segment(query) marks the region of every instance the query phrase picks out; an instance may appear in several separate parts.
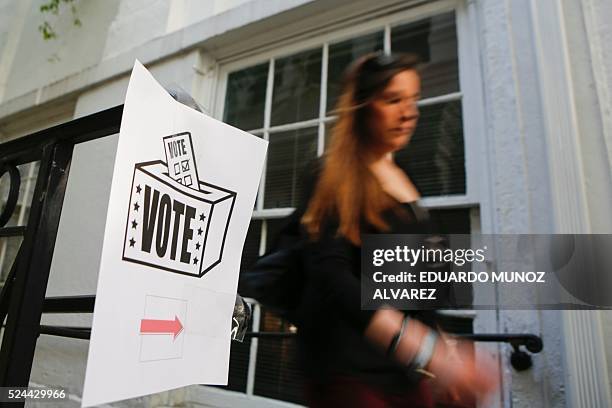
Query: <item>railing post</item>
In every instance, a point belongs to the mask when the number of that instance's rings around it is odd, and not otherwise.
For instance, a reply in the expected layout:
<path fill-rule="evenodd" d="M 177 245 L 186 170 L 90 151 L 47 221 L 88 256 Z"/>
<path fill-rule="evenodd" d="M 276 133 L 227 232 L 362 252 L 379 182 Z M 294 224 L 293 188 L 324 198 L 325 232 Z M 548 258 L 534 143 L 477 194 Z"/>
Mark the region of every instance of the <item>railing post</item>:
<path fill-rule="evenodd" d="M 48 143 L 43 149 L 42 158 L 27 226 L 16 267 L 15 279 L 10 295 L 7 321 L 0 351 L 0 386 L 28 386 L 39 329 L 49 274 L 65 191 L 74 144 L 69 141 Z"/>
<path fill-rule="evenodd" d="M 252 337 L 250 347 L 246 389 L 245 391 L 246 395 L 253 395 L 254 391 L 258 346 L 259 341 L 258 337 Z M 259 304 L 255 302 L 253 309 L 253 318 L 252 331 L 256 333 L 259 332 L 260 326 L 261 312 L 261 308 Z"/>

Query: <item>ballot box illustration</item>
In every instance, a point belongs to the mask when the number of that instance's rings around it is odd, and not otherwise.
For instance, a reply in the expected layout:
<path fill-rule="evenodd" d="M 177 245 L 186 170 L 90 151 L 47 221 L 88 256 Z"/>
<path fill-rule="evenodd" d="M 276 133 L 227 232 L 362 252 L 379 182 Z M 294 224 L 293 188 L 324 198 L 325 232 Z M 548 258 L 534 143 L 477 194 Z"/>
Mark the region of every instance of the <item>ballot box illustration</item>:
<path fill-rule="evenodd" d="M 166 162 L 159 160 L 137 163 L 133 173 L 123 248 L 123 260 L 141 264 L 167 271 L 197 277 L 201 277 L 221 262 L 227 233 L 236 197 L 236 192 L 199 180 L 191 136 L 188 131 L 162 138 L 166 154 Z"/>

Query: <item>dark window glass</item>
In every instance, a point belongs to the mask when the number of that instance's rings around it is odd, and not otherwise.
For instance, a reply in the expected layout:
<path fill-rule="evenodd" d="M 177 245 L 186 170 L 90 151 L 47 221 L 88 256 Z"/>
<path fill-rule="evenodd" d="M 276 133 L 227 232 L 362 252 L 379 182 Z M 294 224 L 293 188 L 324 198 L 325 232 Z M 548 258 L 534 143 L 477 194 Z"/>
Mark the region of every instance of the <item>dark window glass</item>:
<path fill-rule="evenodd" d="M 320 94 L 321 68 L 321 60 L 322 50 L 318 48 L 276 60 L 274 70 L 274 86 L 272 103 L 271 126 L 318 118 Z"/>
<path fill-rule="evenodd" d="M 447 234 L 471 234 L 470 215 L 470 208 L 459 208 L 457 209 L 434 209 L 430 210 L 431 219 L 436 227 L 437 232 Z M 472 332 L 472 319 L 454 316 L 442 316 L 438 323 L 442 329 L 451 333 L 463 334 Z M 452 292 L 445 295 L 449 299 L 454 299 L 457 304 L 465 305 L 469 305 L 473 304 L 473 288 L 471 283 L 454 283 L 452 286 Z M 470 263 L 466 265 L 464 270 L 473 270 Z"/>
<path fill-rule="evenodd" d="M 259 65 L 234 72 L 229 74 L 225 102 L 224 122 L 244 130 L 263 128 L 264 118 L 264 111 L 266 92 L 266 88 L 269 63 Z"/>
<path fill-rule="evenodd" d="M 256 372 L 254 388 L 254 393 L 261 396 L 288 401 L 301 404 L 305 403 L 302 385 L 304 381 L 297 360 L 297 346 L 295 337 L 265 337 L 259 339 Z M 277 332 L 288 332 L 290 327 L 288 323 L 280 319 L 275 314 L 262 310 L 260 331 Z"/>
<path fill-rule="evenodd" d="M 470 217 L 470 208 L 460 208 L 458 209 L 434 209 L 430 210 L 430 214 L 436 225 L 439 232 L 447 234 L 471 234 Z"/>
<path fill-rule="evenodd" d="M 231 341 L 231 346 L 229 367 L 228 384 L 227 386 L 221 386 L 220 388 L 241 392 L 246 392 L 246 386 L 247 382 L 249 358 L 250 354 L 251 338 L 245 337 L 244 342 Z M 252 319 L 249 323 L 248 331 L 252 331 Z"/>
<path fill-rule="evenodd" d="M 300 179 L 307 164 L 316 157 L 318 133 L 316 127 L 270 134 L 266 172 L 264 208 L 274 208 L 295 207 L 301 195 L 301 187 Z"/>
<path fill-rule="evenodd" d="M 335 107 L 340 91 L 342 77 L 349 64 L 361 56 L 368 53 L 383 50 L 383 32 L 382 31 L 337 43 L 329 46 L 327 100 L 326 111 L 331 112 Z"/>
<path fill-rule="evenodd" d="M 245 338 L 243 343 L 232 341 L 231 346 L 228 385 L 223 388 L 235 391 L 246 392 L 246 386 L 251 342 L 250 338 Z M 252 265 L 259 256 L 259 249 L 261 237 L 261 232 L 262 220 L 251 220 L 248 230 L 241 261 L 241 274 Z M 252 319 L 247 330 L 252 331 Z"/>
<path fill-rule="evenodd" d="M 466 181 L 461 104 L 458 100 L 424 107 L 420 109 L 421 115 L 417 129 L 407 147 L 397 152 L 395 156 L 396 162 L 407 172 L 423 197 L 456 194 L 466 194 Z"/>
<path fill-rule="evenodd" d="M 426 98 L 459 91 L 457 43 L 454 11 L 444 14 L 393 28 L 391 34 L 391 50 L 395 53 L 405 52 L 418 54 L 424 63 L 422 71 L 422 96 Z"/>

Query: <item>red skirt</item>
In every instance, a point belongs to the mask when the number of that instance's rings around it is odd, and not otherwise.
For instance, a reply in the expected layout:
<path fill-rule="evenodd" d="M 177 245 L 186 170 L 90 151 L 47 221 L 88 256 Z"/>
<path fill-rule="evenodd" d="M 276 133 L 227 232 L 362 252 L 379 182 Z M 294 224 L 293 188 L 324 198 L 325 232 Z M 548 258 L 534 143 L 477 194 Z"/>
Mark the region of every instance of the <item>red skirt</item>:
<path fill-rule="evenodd" d="M 341 377 L 324 384 L 310 383 L 306 384 L 306 399 L 309 407 L 318 408 L 336 407 L 369 408 L 388 408 L 393 407 L 404 408 L 433 408 L 434 404 L 431 390 L 427 381 L 421 381 L 416 387 L 408 389 L 404 392 L 399 392 L 391 394 L 371 385 L 366 384 L 354 378 Z"/>

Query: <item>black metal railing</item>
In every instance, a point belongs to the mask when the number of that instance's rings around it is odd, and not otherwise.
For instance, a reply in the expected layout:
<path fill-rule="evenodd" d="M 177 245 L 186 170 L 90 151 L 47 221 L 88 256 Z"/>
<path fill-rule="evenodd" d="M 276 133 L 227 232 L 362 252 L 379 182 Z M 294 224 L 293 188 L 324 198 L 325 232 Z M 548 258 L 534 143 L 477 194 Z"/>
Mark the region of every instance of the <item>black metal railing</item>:
<path fill-rule="evenodd" d="M 455 334 L 451 336 L 464 340 L 468 340 L 476 342 L 497 342 L 510 344 L 513 348 L 510 361 L 513 367 L 518 371 L 523 371 L 532 367 L 532 359 L 529 353 L 537 353 L 541 352 L 543 348 L 543 342 L 539 336 L 532 334 L 471 334 Z M 88 296 L 75 296 L 46 298 L 43 308 L 43 313 L 93 313 L 95 301 L 95 295 Z M 40 334 L 50 335 L 81 339 L 90 339 L 91 328 L 86 327 L 54 326 L 40 325 Z M 245 333 L 245 338 L 295 338 L 298 333 L 292 332 L 249 332 Z M 529 352 L 525 352 L 521 347 Z"/>
<path fill-rule="evenodd" d="M 84 339 L 89 339 L 90 328 L 40 325 L 42 313 L 93 313 L 95 299 L 94 295 L 51 298 L 45 298 L 50 269 L 73 151 L 75 144 L 109 136 L 119 132 L 123 107 L 117 106 L 106 110 L 31 134 L 21 138 L 0 144 L 0 177 L 8 171 L 10 181 L 9 196 L 0 215 L 0 237 L 24 237 L 0 294 L 0 323 L 5 324 L 0 353 L 0 386 L 28 386 L 37 339 L 41 334 Z M 40 166 L 26 226 L 4 227 L 16 207 L 20 178 L 17 166 L 40 159 Z M 532 353 L 537 353 L 542 350 L 542 341 L 538 336 L 530 334 L 472 334 L 462 336 L 477 341 L 508 342 L 515 348 L 511 362 L 516 369 L 525 369 L 531 366 L 531 357 L 521 347 Z M 259 332 L 247 334 L 252 337 L 296 336 L 294 333 L 279 333 Z"/>
<path fill-rule="evenodd" d="M 9 172 L 9 196 L 0 215 L 0 237 L 23 237 L 19 250 L 0 294 L 0 316 L 2 324 L 6 318 L 0 351 L 0 386 L 28 386 L 37 339 L 41 329 L 40 324 L 49 274 L 67 182 L 74 145 L 118 133 L 122 115 L 122 105 L 56 126 L 4 143 L 0 145 L 0 169 L 3 174 Z M 5 227 L 15 208 L 19 191 L 20 176 L 17 166 L 34 161 L 41 161 L 26 226 Z"/>

